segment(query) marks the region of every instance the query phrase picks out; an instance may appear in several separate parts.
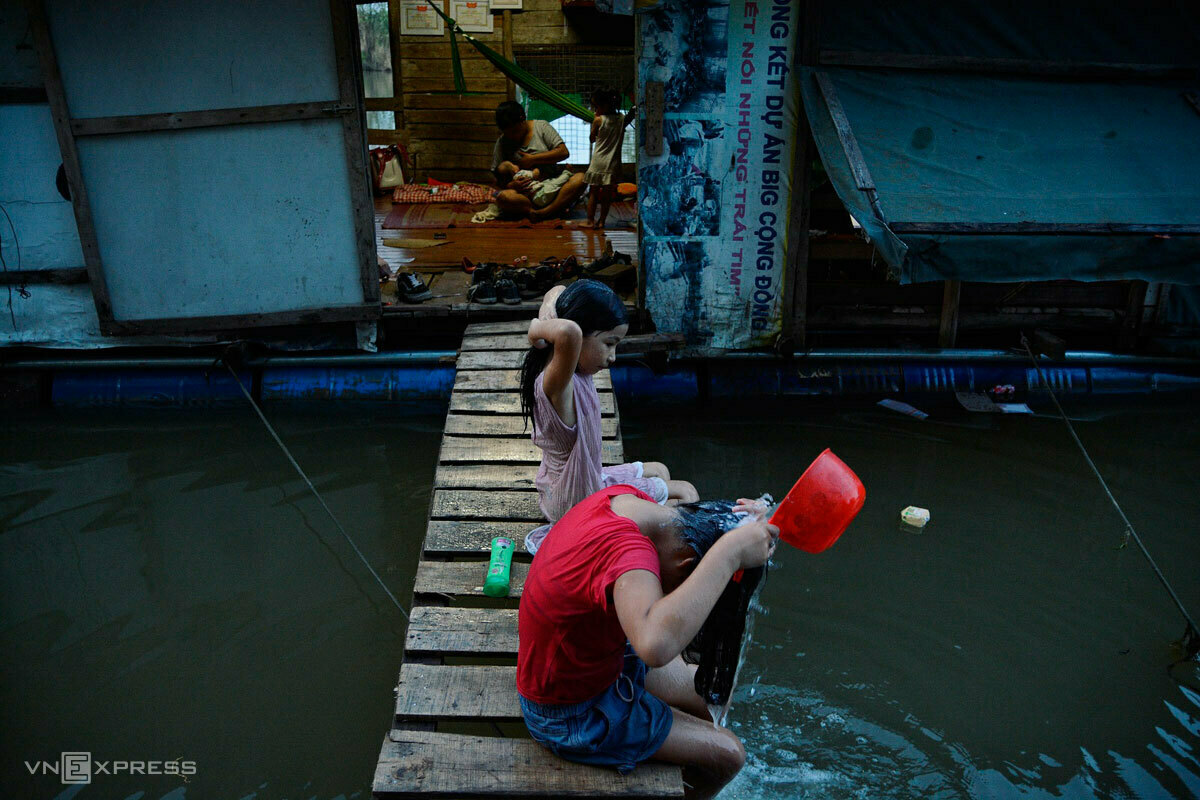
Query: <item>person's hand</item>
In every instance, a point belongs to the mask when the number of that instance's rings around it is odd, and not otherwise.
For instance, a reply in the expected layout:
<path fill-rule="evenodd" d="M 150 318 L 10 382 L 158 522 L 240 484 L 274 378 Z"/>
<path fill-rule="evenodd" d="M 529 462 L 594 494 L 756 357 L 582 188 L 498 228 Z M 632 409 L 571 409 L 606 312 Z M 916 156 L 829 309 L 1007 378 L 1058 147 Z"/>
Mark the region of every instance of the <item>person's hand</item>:
<path fill-rule="evenodd" d="M 731 530 L 719 539 L 718 542 L 733 550 L 733 555 L 738 560 L 738 569 L 747 569 L 761 566 L 767 562 L 773 554 L 779 537 L 779 528 L 766 522 L 758 521 L 745 524 Z"/>
<path fill-rule="evenodd" d="M 761 520 L 765 519 L 770 509 L 769 505 L 763 500 L 759 499 L 755 499 L 739 498 L 731 510 L 734 512 L 745 512 Z"/>
<path fill-rule="evenodd" d="M 531 320 L 528 332 L 528 336 L 531 346 L 538 349 L 542 349 L 548 346 L 547 341 L 541 337 L 541 319 L 537 318 Z"/>
<path fill-rule="evenodd" d="M 532 162 L 532 155 L 524 150 L 520 150 L 515 153 L 512 159 L 512 162 L 522 169 L 530 169 L 535 166 Z"/>
<path fill-rule="evenodd" d="M 554 286 L 544 294 L 542 305 L 539 310 L 539 320 L 548 320 L 557 319 L 556 304 L 558 298 L 566 288 L 565 286 Z"/>
<path fill-rule="evenodd" d="M 531 191 L 531 185 L 533 181 L 532 177 L 524 176 L 518 178 L 514 178 L 510 185 L 511 188 L 523 194 L 529 194 Z"/>

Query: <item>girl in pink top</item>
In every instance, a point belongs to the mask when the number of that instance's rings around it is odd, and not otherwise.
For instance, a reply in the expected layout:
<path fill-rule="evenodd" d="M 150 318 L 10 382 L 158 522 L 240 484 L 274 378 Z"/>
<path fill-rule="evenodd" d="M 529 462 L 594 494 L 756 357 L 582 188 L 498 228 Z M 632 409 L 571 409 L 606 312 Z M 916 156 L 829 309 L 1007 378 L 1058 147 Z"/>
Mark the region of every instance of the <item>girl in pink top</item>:
<path fill-rule="evenodd" d="M 542 450 L 542 460 L 536 478 L 540 510 L 552 524 L 577 503 L 602 488 L 620 484 L 632 485 L 660 503 L 698 501 L 696 489 L 687 481 L 673 480 L 666 466 L 658 462 L 637 462 L 602 468 L 600 399 L 591 376 L 613 363 L 617 344 L 628 332 L 627 318 L 620 298 L 607 286 L 594 280 L 579 280 L 567 287 L 555 287 L 546 293 L 538 318 L 531 321 L 528 336 L 532 346 L 525 359 L 521 379 L 522 413 L 533 422 L 532 441 Z M 526 548 L 532 555 L 550 528 L 547 524 L 526 536 Z"/>

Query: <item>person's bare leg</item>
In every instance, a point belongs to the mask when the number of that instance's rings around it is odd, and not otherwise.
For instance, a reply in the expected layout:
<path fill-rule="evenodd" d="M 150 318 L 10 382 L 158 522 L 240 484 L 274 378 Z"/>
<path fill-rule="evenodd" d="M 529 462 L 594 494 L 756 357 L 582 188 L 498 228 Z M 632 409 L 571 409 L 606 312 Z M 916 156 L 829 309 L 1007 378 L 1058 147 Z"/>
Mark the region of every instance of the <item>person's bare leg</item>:
<path fill-rule="evenodd" d="M 642 473 L 643 477 L 656 477 L 661 478 L 665 481 L 669 481 L 671 478 L 669 470 L 666 465 L 660 462 L 643 462 Z"/>
<path fill-rule="evenodd" d="M 666 665 L 649 670 L 646 675 L 645 684 L 648 691 L 671 706 L 682 709 L 692 715 L 703 719 L 709 715 L 706 703 L 695 690 L 695 676 L 698 669 L 697 665 L 688 664 L 679 655 Z"/>
<path fill-rule="evenodd" d="M 580 196 L 586 187 L 584 173 L 574 173 L 559 191 L 554 201 L 541 209 L 534 209 L 529 212 L 530 218 L 536 221 L 555 217 L 559 215 Z"/>
<path fill-rule="evenodd" d="M 745 760 L 745 751 L 739 739 L 727 729 L 714 726 L 711 721 L 696 717 L 679 708 L 672 707 L 672 727 L 665 741 L 652 758 L 682 766 L 685 785 L 685 797 L 698 799 L 714 797 L 740 770 Z"/>
<path fill-rule="evenodd" d="M 589 186 L 588 192 L 587 211 L 587 225 L 594 228 L 594 220 L 596 205 L 597 186 Z"/>
<path fill-rule="evenodd" d="M 615 186 L 604 186 L 602 190 L 599 217 L 595 227 L 602 229 L 606 227 L 606 221 L 615 193 Z"/>
<path fill-rule="evenodd" d="M 495 197 L 495 202 L 503 214 L 524 218 L 529 215 L 533 207 L 530 199 L 524 195 L 514 190 L 503 190 Z"/>
<path fill-rule="evenodd" d="M 690 482 L 682 480 L 668 480 L 667 482 L 669 500 L 674 500 L 676 505 L 679 503 L 691 503 L 699 501 L 699 497 L 698 492 Z"/>

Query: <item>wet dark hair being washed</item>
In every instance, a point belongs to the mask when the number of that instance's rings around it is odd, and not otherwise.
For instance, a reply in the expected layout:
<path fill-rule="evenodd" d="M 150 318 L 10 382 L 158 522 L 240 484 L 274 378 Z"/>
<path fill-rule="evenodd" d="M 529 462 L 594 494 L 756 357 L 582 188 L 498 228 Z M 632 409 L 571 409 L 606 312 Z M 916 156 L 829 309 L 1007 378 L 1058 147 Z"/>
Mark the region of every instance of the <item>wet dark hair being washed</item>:
<path fill-rule="evenodd" d="M 584 336 L 613 329 L 628 322 L 624 304 L 612 289 L 598 280 L 580 279 L 569 285 L 559 296 L 555 304 L 555 311 L 558 318 L 572 320 L 578 324 Z M 543 348 L 530 348 L 525 357 L 521 372 L 521 410 L 527 426 L 531 420 L 536 422 L 537 403 L 535 393 L 535 381 L 549 362 L 553 354 L 553 344 Z"/>
<path fill-rule="evenodd" d="M 749 608 L 766 573 L 765 566 L 744 570 L 740 579 L 728 583 L 697 635 L 685 649 L 683 655 L 685 661 L 698 665 L 694 680 L 695 691 L 711 706 L 726 707 L 735 684 Z M 702 558 L 722 535 L 738 525 L 744 519 L 732 512 L 733 502 L 726 499 L 683 504 L 677 507 L 676 530 L 680 540 Z"/>

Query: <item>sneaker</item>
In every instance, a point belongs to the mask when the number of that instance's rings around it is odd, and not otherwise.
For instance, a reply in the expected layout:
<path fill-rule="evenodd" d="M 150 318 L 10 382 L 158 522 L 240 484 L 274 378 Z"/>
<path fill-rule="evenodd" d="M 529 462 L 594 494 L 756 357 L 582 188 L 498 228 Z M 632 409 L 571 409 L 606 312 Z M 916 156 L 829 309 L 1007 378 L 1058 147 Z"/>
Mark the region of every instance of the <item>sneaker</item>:
<path fill-rule="evenodd" d="M 401 271 L 396 276 L 398 292 L 402 300 L 407 303 L 419 303 L 431 299 L 432 295 L 427 285 L 414 273 L 407 271 Z"/>
<path fill-rule="evenodd" d="M 497 294 L 492 280 L 481 280 L 470 287 L 467 297 L 469 302 L 481 304 L 495 304 L 497 301 Z"/>
<path fill-rule="evenodd" d="M 535 280 L 535 272 L 528 269 L 522 269 L 518 270 L 513 270 L 509 276 L 516 285 L 521 299 L 532 299 L 545 292 L 543 290 L 539 290 Z"/>
<path fill-rule="evenodd" d="M 486 281 L 491 282 L 495 278 L 493 267 L 489 264 L 477 264 L 470 275 L 472 276 L 471 285 L 473 286 Z"/>
<path fill-rule="evenodd" d="M 496 282 L 495 289 L 501 302 L 511 305 L 519 304 L 521 298 L 516 285 L 511 279 L 503 278 Z"/>
<path fill-rule="evenodd" d="M 573 254 L 562 261 L 560 266 L 562 278 L 577 278 L 581 273 L 581 269 L 577 258 Z"/>
<path fill-rule="evenodd" d="M 557 266 L 547 265 L 542 265 L 537 268 L 533 275 L 532 288 L 536 293 L 534 296 L 542 295 L 557 283 L 562 278 L 562 271 Z"/>

